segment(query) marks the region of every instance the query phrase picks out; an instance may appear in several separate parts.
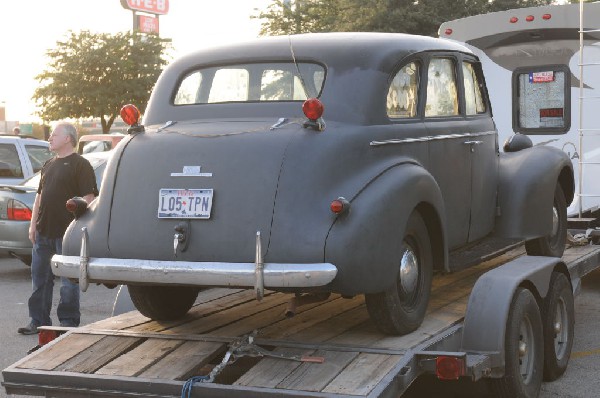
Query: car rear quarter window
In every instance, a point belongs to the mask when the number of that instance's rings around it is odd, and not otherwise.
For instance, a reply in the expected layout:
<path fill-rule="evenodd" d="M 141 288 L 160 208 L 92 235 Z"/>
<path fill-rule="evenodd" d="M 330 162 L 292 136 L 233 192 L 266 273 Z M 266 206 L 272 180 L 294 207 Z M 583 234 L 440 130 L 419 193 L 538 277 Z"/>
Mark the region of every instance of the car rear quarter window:
<path fill-rule="evenodd" d="M 455 65 L 452 59 L 446 58 L 432 58 L 428 66 L 427 97 L 425 112 L 425 117 L 437 117 L 459 115 L 459 105 L 456 81 Z"/>
<path fill-rule="evenodd" d="M 174 105 L 185 105 L 236 102 L 302 101 L 310 97 L 318 97 L 324 84 L 326 71 L 322 65 L 310 63 L 295 63 L 278 62 L 272 63 L 240 64 L 206 68 L 201 68 L 186 74 L 177 87 L 173 101 Z"/>
<path fill-rule="evenodd" d="M 25 145 L 25 149 L 31 163 L 32 167 L 34 173 L 40 171 L 45 162 L 53 156 L 52 152 L 46 146 L 34 145 Z"/>
<path fill-rule="evenodd" d="M 486 112 L 485 102 L 483 100 L 482 91 L 482 87 L 476 73 L 476 70 L 473 64 L 469 62 L 463 62 L 462 66 L 463 72 L 463 77 L 465 92 L 465 110 L 467 115 L 474 115 L 484 113 Z"/>
<path fill-rule="evenodd" d="M 420 69 L 420 65 L 415 62 L 411 62 L 400 69 L 393 79 L 388 90 L 386 105 L 388 118 L 410 118 L 417 116 L 418 98 L 418 92 Z"/>
<path fill-rule="evenodd" d="M 0 177 L 5 178 L 23 178 L 23 171 L 17 150 L 16 146 L 13 144 L 0 144 Z"/>

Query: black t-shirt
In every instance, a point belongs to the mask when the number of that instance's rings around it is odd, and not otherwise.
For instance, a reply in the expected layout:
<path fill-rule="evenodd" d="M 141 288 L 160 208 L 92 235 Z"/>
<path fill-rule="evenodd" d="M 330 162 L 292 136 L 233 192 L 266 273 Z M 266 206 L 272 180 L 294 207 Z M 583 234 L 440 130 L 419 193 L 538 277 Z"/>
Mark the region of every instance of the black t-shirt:
<path fill-rule="evenodd" d="M 37 193 L 41 195 L 37 222 L 36 224 L 37 230 L 40 234 L 49 238 L 58 238 L 63 236 L 66 229 L 74 217 L 71 213 L 66 210 L 66 200 L 76 196 L 82 197 L 91 194 L 98 195 L 98 191 L 94 171 L 88 160 L 76 153 L 74 153 L 63 158 L 55 157 L 45 163 L 41 171 L 41 178 Z"/>

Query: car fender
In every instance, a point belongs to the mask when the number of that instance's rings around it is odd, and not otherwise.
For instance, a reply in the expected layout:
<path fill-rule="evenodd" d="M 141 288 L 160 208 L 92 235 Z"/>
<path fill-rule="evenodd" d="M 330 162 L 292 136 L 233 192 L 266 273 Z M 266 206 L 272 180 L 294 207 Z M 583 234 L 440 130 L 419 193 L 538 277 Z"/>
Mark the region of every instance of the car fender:
<path fill-rule="evenodd" d="M 325 260 L 337 266 L 339 271 L 336 278 L 332 283 L 332 290 L 348 295 L 381 292 L 395 283 L 399 267 L 400 245 L 409 216 L 415 210 L 420 212 L 428 228 L 433 248 L 434 268 L 448 269 L 444 206 L 440 189 L 434 178 L 421 166 L 413 162 L 404 162 L 388 168 L 370 181 L 350 200 L 350 208 L 348 212 L 339 216 L 333 224 L 327 237 L 325 248 Z"/>
<path fill-rule="evenodd" d="M 567 203 L 572 201 L 574 193 L 574 181 L 572 164 L 567 154 L 556 148 L 545 146 L 537 146 L 510 153 L 500 153 L 499 159 L 498 214 L 495 225 L 494 234 L 499 237 L 532 239 L 551 234 L 552 220 L 549 216 L 552 212 L 554 193 L 557 183 L 561 184 Z"/>

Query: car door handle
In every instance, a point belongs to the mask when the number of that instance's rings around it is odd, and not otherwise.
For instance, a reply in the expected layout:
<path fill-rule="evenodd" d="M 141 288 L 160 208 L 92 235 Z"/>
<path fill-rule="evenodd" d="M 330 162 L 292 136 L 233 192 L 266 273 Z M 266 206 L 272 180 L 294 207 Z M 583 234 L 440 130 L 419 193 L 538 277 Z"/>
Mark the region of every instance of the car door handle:
<path fill-rule="evenodd" d="M 483 143 L 483 141 L 473 140 L 475 141 L 465 141 L 464 144 L 469 145 L 479 145 Z"/>

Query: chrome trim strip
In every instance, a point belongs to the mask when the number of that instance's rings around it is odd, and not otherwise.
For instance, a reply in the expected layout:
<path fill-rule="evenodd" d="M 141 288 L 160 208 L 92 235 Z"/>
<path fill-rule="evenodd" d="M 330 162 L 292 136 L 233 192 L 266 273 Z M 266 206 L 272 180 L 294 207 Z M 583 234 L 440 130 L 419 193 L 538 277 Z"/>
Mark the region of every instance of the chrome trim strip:
<path fill-rule="evenodd" d="M 255 288 L 255 263 L 186 262 L 182 261 L 162 261 L 135 259 L 96 258 L 91 257 L 88 264 L 88 270 L 89 282 L 159 284 L 193 285 L 200 286 L 226 286 Z M 337 274 L 337 269 L 332 263 L 313 263 L 305 264 L 283 263 L 264 263 L 264 288 L 302 288 L 324 286 L 331 282 Z M 75 279 L 79 278 L 80 268 L 80 256 L 72 256 L 54 255 L 52 259 L 52 270 L 55 275 Z"/>
<path fill-rule="evenodd" d="M 80 266 L 79 273 L 79 287 L 82 292 L 86 292 L 89 286 L 89 249 L 87 227 L 82 227 L 82 235 L 80 252 L 79 265 Z"/>
<path fill-rule="evenodd" d="M 468 138 L 484 136 L 496 134 L 496 131 L 485 131 L 487 132 L 474 133 L 452 134 L 446 135 L 432 136 L 428 136 L 416 138 L 394 139 L 387 140 L 381 141 L 371 141 L 369 146 L 379 146 L 393 144 L 399 144 L 412 143 L 433 141 L 449 139 L 464 138 Z"/>

